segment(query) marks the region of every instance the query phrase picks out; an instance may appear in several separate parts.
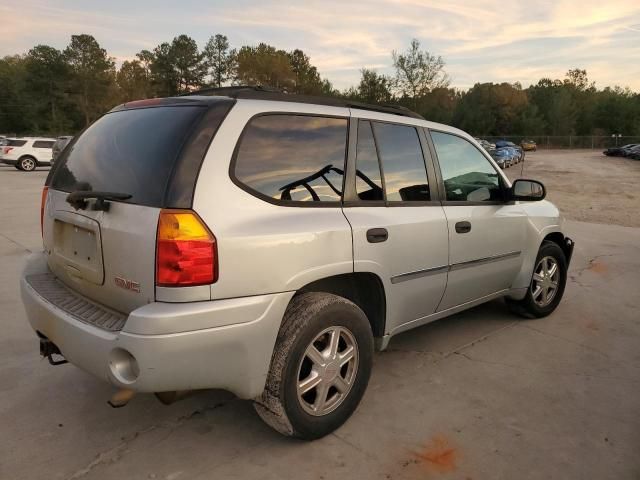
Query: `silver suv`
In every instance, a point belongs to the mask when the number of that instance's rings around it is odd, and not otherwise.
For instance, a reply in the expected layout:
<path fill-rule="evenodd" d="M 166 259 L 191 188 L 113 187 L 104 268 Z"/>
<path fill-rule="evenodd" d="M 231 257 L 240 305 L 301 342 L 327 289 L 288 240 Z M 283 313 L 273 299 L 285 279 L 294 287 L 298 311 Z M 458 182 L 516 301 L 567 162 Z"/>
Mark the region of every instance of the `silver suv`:
<path fill-rule="evenodd" d="M 561 217 L 540 183 L 522 179 L 511 184 L 491 158 L 468 134 L 448 126 L 432 123 L 407 110 L 238 88 L 191 96 L 130 102 L 113 109 L 72 141 L 51 170 L 42 194 L 43 251 L 30 257 L 20 285 L 30 323 L 40 339 L 41 354 L 55 364 L 68 361 L 119 388 L 111 403 L 120 407 L 136 392 L 153 392 L 166 402 L 182 391 L 219 387 L 254 402 L 259 415 L 280 433 L 308 439 L 318 438 L 338 428 L 355 410 L 367 387 L 375 348 L 384 350 L 394 335 L 501 296 L 515 312 L 529 318 L 546 316 L 556 308 L 563 294 L 573 242 L 563 234 Z"/>

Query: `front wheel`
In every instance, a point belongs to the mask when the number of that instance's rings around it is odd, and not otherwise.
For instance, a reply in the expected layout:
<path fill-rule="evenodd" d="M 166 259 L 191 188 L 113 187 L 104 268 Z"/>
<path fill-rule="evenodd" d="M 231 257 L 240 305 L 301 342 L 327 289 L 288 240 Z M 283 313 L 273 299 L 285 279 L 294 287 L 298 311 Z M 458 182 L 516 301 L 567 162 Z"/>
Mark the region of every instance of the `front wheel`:
<path fill-rule="evenodd" d="M 565 255 L 562 249 L 555 242 L 545 241 L 540 248 L 536 260 L 530 285 L 524 298 L 518 301 L 507 299 L 508 306 L 516 313 L 527 318 L 540 318 L 549 315 L 556 309 L 562 298 L 567 280 L 567 264 Z"/>
<path fill-rule="evenodd" d="M 343 424 L 356 409 L 366 389 L 371 372 L 373 355 L 373 337 L 369 322 L 363 311 L 353 303 L 339 296 L 317 292 L 308 292 L 294 297 L 286 312 L 277 338 L 264 392 L 254 404 L 257 412 L 266 423 L 282 434 L 309 440 L 320 438 L 332 432 Z"/>

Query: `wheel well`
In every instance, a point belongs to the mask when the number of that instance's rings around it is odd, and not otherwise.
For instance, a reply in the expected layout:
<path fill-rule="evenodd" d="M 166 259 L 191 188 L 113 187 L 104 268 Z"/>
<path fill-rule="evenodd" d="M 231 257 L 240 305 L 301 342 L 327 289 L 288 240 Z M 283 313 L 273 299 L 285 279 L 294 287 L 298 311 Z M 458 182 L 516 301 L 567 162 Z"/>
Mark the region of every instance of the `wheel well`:
<path fill-rule="evenodd" d="M 374 337 L 383 337 L 385 332 L 386 310 L 386 299 L 383 285 L 379 277 L 373 273 L 359 272 L 344 274 L 329 277 L 318 280 L 306 285 L 298 291 L 299 293 L 308 292 L 323 292 L 335 294 L 351 301 L 361 308 L 369 319 Z"/>
<path fill-rule="evenodd" d="M 568 256 L 567 245 L 565 240 L 565 236 L 560 232 L 552 232 L 544 237 L 543 241 L 549 241 L 557 244 L 563 251 Z"/>

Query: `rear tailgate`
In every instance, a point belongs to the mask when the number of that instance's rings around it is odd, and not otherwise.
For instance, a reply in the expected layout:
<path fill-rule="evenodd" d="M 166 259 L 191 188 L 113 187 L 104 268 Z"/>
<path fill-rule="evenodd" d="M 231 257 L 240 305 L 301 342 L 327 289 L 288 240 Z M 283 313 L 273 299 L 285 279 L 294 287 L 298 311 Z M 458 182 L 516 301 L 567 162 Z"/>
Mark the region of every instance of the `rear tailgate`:
<path fill-rule="evenodd" d="M 49 189 L 43 221 L 43 241 L 50 269 L 66 286 L 91 300 L 124 314 L 155 300 L 155 266 L 158 217 L 162 208 L 190 208 L 198 168 L 215 130 L 210 129 L 212 103 L 182 102 L 178 105 L 156 105 L 144 108 L 119 108 L 101 118 L 78 137 L 64 150 L 47 181 Z M 89 192 L 98 196 L 104 191 L 131 196 L 125 200 L 106 199 L 107 208 L 94 198 L 72 205 L 67 201 L 70 192 Z M 232 106 L 225 104 L 226 112 Z"/>
<path fill-rule="evenodd" d="M 125 313 L 154 300 L 155 250 L 155 240 L 159 208 L 128 204 L 121 202 L 111 202 L 109 212 L 89 210 L 75 210 L 65 201 L 69 193 L 51 190 L 48 198 L 44 224 L 44 247 L 48 257 L 49 268 L 65 284 L 86 297 L 106 306 Z"/>

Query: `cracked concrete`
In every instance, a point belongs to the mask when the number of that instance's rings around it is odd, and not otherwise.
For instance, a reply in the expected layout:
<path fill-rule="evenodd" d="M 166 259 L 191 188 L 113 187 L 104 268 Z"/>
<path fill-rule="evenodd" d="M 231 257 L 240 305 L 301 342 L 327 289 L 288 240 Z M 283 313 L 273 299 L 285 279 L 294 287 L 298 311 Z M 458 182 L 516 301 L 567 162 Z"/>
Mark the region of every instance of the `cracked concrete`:
<path fill-rule="evenodd" d="M 46 172 L 26 174 L 0 167 L 0 302 L 3 333 L 0 339 L 0 479 L 18 480 L 164 479 L 169 480 L 224 478 L 371 479 L 481 479 L 603 478 L 637 479 L 640 472 L 640 325 L 638 287 L 640 280 L 640 229 L 568 221 L 567 230 L 577 243 L 570 274 L 578 280 L 569 282 L 562 304 L 552 316 L 539 320 L 519 320 L 498 300 L 393 338 L 388 351 L 377 355 L 369 388 L 353 418 L 334 434 L 310 444 L 278 436 L 260 421 L 250 404 L 221 391 L 207 391 L 166 407 L 149 395 L 137 395 L 126 408 L 114 410 L 105 404 L 114 389 L 71 365 L 52 367 L 38 358 L 36 338 L 26 322 L 19 298 L 17 279 L 26 250 L 39 249 L 39 189 Z"/>

